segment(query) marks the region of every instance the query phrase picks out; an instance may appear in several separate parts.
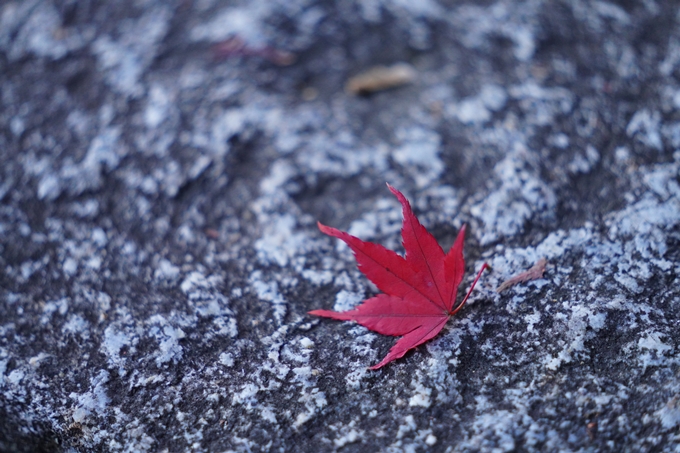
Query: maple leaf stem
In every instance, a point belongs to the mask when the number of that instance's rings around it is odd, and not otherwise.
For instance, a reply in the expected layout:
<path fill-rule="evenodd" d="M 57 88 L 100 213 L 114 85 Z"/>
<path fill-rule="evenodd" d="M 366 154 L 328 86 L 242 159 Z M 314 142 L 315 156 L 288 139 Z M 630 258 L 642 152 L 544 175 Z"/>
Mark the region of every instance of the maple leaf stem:
<path fill-rule="evenodd" d="M 482 267 L 476 277 L 462 302 L 453 310 L 449 313 L 450 316 L 455 315 L 464 305 L 468 299 L 471 293 L 481 276 L 484 271 L 485 270 L 489 267 L 487 263 L 484 263 Z"/>

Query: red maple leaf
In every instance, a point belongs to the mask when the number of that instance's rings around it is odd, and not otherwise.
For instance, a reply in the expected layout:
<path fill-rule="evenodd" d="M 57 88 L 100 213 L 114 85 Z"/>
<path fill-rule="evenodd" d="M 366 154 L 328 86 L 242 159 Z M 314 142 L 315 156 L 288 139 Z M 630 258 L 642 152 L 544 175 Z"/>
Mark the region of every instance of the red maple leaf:
<path fill-rule="evenodd" d="M 420 223 L 412 211 L 408 200 L 397 190 L 388 184 L 388 188 L 402 204 L 404 221 L 402 228 L 403 245 L 406 252 L 405 258 L 375 243 L 365 242 L 345 232 L 318 223 L 319 229 L 324 233 L 342 240 L 352 249 L 360 271 L 384 293 L 368 299 L 355 309 L 343 312 L 336 312 L 328 310 L 313 310 L 308 314 L 340 320 L 352 320 L 369 329 L 384 335 L 401 336 L 381 362 L 369 368 L 377 369 L 405 355 L 408 351 L 433 338 L 440 332 L 448 320 L 462 308 L 482 273 L 488 266 L 484 264 L 463 301 L 454 307 L 458 287 L 463 279 L 465 264 L 463 254 L 463 246 L 466 227 L 462 227 L 450 251 L 446 255 L 435 239 Z"/>

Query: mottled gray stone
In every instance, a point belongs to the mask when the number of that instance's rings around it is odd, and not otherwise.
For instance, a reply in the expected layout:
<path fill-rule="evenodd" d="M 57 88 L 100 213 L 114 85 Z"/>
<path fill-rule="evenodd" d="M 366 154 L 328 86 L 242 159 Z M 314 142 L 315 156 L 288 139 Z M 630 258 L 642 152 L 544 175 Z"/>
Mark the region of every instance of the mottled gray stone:
<path fill-rule="evenodd" d="M 347 1 L 221 2 L 205 0 L 93 2 L 4 1 L 0 14 L 0 451 L 209 451 L 214 452 L 317 451 L 678 451 L 680 418 L 680 289 L 680 19 L 675 2 L 656 0 L 634 2 L 526 0 L 382 2 L 377 0 Z M 468 223 L 466 286 L 485 260 L 494 270 L 484 275 L 468 306 L 434 340 L 378 371 L 369 371 L 395 341 L 355 325 L 311 318 L 305 312 L 318 308 L 349 309 L 377 291 L 356 268 L 349 250 L 316 230 L 317 220 L 400 251 L 401 212 L 385 181 L 405 192 L 425 226 L 448 248 L 461 224 Z M 413 84 L 361 97 L 343 92 L 347 79 L 375 65 L 412 64 L 419 74 Z M 544 279 L 518 285 L 499 295 L 493 289 L 543 256 L 550 261 Z M 236 35 L 248 45 L 244 55 L 216 59 L 211 46 Z M 287 67 L 275 64 L 275 49 L 293 53 L 297 60 Z"/>

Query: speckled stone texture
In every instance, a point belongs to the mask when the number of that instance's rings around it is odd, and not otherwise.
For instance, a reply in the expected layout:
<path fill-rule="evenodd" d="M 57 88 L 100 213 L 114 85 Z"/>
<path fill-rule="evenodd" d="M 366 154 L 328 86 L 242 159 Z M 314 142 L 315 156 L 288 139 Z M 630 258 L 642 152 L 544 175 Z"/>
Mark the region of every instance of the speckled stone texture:
<path fill-rule="evenodd" d="M 0 4 L 0 452 L 275 452 L 680 451 L 680 288 L 680 14 L 674 1 L 499 0 L 473 1 L 300 0 L 223 2 L 208 0 L 18 1 Z M 375 373 L 366 369 L 384 356 L 394 341 L 352 324 L 311 318 L 308 309 L 349 309 L 377 291 L 356 268 L 350 251 L 316 229 L 316 220 L 400 251 L 401 212 L 385 181 L 404 192 L 425 225 L 447 249 L 463 222 L 468 224 L 466 289 L 483 262 L 491 264 L 468 304 L 435 339 Z M 377 64 L 411 63 L 418 75 L 412 84 L 362 97 L 344 92 L 346 80 Z M 545 277 L 496 294 L 496 286 L 543 258 L 549 261 Z M 230 53 L 214 46 L 228 39 L 243 45 Z"/>

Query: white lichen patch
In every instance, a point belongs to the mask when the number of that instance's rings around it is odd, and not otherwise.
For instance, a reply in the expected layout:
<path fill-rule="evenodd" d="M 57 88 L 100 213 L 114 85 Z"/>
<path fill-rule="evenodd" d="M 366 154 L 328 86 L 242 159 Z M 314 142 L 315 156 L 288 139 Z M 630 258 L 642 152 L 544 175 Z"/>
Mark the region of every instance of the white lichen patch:
<path fill-rule="evenodd" d="M 362 302 L 364 298 L 362 294 L 352 292 L 345 290 L 340 290 L 336 295 L 335 302 L 333 306 L 333 310 L 339 312 L 347 311 L 353 309 Z"/>
<path fill-rule="evenodd" d="M 125 374 L 123 366 L 125 365 L 126 359 L 120 356 L 120 352 L 124 347 L 133 348 L 137 338 L 133 339 L 128 333 L 119 330 L 111 324 L 104 330 L 104 338 L 100 347 L 103 353 L 107 356 L 108 360 L 109 366 L 118 368 L 121 375 Z"/>
<path fill-rule="evenodd" d="M 435 179 L 439 177 L 444 168 L 443 163 L 439 156 L 439 149 L 441 145 L 441 139 L 439 135 L 430 130 L 420 127 L 410 127 L 412 128 L 397 131 L 397 139 L 400 143 L 394 152 L 394 158 L 411 174 L 415 181 L 417 187 L 424 187 L 432 183 Z"/>
<path fill-rule="evenodd" d="M 305 349 L 313 349 L 315 345 L 315 343 L 310 339 L 306 337 L 304 337 L 300 339 L 300 345 Z"/>
<path fill-rule="evenodd" d="M 600 160 L 600 153 L 592 146 L 588 145 L 586 148 L 584 153 L 577 153 L 573 160 L 567 165 L 567 169 L 570 173 L 577 174 L 584 174 L 589 173 Z"/>
<path fill-rule="evenodd" d="M 67 159 L 56 173 L 49 172 L 32 169 L 32 173 L 38 172 L 42 176 L 38 185 L 38 199 L 54 200 L 64 191 L 72 195 L 79 195 L 89 190 L 100 188 L 102 184 L 101 172 L 105 169 L 109 171 L 117 167 L 121 159 L 126 153 L 126 148 L 119 145 L 121 131 L 120 127 L 104 127 L 100 133 L 92 139 L 86 155 L 77 163 Z"/>
<path fill-rule="evenodd" d="M 265 406 L 261 408 L 260 414 L 263 419 L 271 423 L 276 425 L 278 422 L 274 411 L 272 407 L 266 406 Z"/>
<path fill-rule="evenodd" d="M 542 181 L 529 161 L 527 152 L 522 145 L 514 148 L 493 168 L 498 182 L 496 188 L 479 202 L 470 207 L 470 213 L 483 222 L 483 227 L 474 231 L 483 245 L 494 242 L 503 237 L 512 236 L 522 231 L 525 222 L 534 215 L 552 216 L 556 203 L 556 198 L 552 189 Z"/>
<path fill-rule="evenodd" d="M 353 221 L 347 231 L 350 234 L 360 238 L 366 241 L 374 240 L 376 236 L 381 236 L 389 238 L 383 245 L 391 249 L 395 249 L 402 225 L 402 218 L 398 203 L 394 197 L 381 197 L 375 203 L 375 208 L 371 210 L 361 214 L 361 217 Z M 336 247 L 338 251 L 344 251 L 350 256 L 349 249 L 344 242 L 338 241 Z"/>
<path fill-rule="evenodd" d="M 434 446 L 437 442 L 437 437 L 431 433 L 427 433 L 424 440 L 425 444 L 430 447 Z"/>
<path fill-rule="evenodd" d="M 659 419 L 664 429 L 671 429 L 677 427 L 680 423 L 680 404 L 678 396 L 674 396 L 660 409 L 653 414 Z"/>
<path fill-rule="evenodd" d="M 192 272 L 186 276 L 180 285 L 180 288 L 187 297 L 196 314 L 201 317 L 206 317 L 213 318 L 213 323 L 216 328 L 215 334 L 235 338 L 238 334 L 238 330 L 234 314 L 229 307 L 229 299 L 222 294 L 220 288 L 223 281 L 221 276 L 212 275 L 207 277 L 199 272 Z"/>
<path fill-rule="evenodd" d="M 68 52 L 75 51 L 83 47 L 87 42 L 86 36 L 80 33 L 67 34 L 65 37 L 60 31 L 62 27 L 62 20 L 58 8 L 52 4 L 26 3 L 21 2 L 16 4 L 9 4 L 0 11 L 0 43 L 10 44 L 7 53 L 10 60 L 16 60 L 28 55 L 47 58 L 49 60 L 57 60 L 63 58 Z"/>
<path fill-rule="evenodd" d="M 304 269 L 301 273 L 302 277 L 309 281 L 311 283 L 318 286 L 326 285 L 332 282 L 334 278 L 334 273 L 328 270 L 324 270 Z"/>
<path fill-rule="evenodd" d="M 360 365 L 355 369 L 346 374 L 345 379 L 346 385 L 348 389 L 352 390 L 356 390 L 360 389 L 363 378 L 366 377 L 370 370 L 365 366 Z"/>
<path fill-rule="evenodd" d="M 649 332 L 639 339 L 637 343 L 640 353 L 637 358 L 639 365 L 644 369 L 650 366 L 656 366 L 664 364 L 668 360 L 664 356 L 669 355 L 674 348 L 662 340 L 663 334 L 656 332 Z"/>
<path fill-rule="evenodd" d="M 341 448 L 348 444 L 355 443 L 361 439 L 361 432 L 355 429 L 350 429 L 349 431 L 333 440 L 333 444 L 334 444 L 336 448 Z"/>
<path fill-rule="evenodd" d="M 193 41 L 219 41 L 235 35 L 245 40 L 251 45 L 255 45 L 262 44 L 262 20 L 267 14 L 267 9 L 258 7 L 254 5 L 250 7 L 236 7 L 224 8 L 208 22 L 204 22 L 194 27 L 191 31 L 190 35 Z"/>
<path fill-rule="evenodd" d="M 226 353 L 221 353 L 219 357 L 219 362 L 223 365 L 227 367 L 231 367 L 234 363 L 234 359 L 232 353 L 228 353 L 224 352 Z"/>
<path fill-rule="evenodd" d="M 161 259 L 159 262 L 157 267 L 154 272 L 154 278 L 157 280 L 165 280 L 174 282 L 179 278 L 180 272 L 180 268 L 172 264 L 169 260 L 165 259 Z M 182 289 L 185 293 L 191 290 L 196 284 L 191 277 L 187 285 L 182 287 Z M 201 279 L 196 278 L 197 281 Z"/>
<path fill-rule="evenodd" d="M 157 8 L 149 10 L 132 24 L 133 33 L 126 33 L 121 40 L 115 40 L 107 35 L 100 36 L 94 43 L 93 50 L 98 60 L 98 64 L 112 88 L 125 96 L 140 96 L 143 91 L 140 81 L 143 72 L 154 56 L 156 48 L 167 32 L 169 26 L 170 12 L 165 8 Z"/>
<path fill-rule="evenodd" d="M 645 145 L 658 151 L 661 151 L 663 146 L 660 130 L 661 117 L 660 112 L 643 109 L 636 112 L 631 119 L 625 131 L 629 137 L 637 139 Z"/>
<path fill-rule="evenodd" d="M 154 354 L 156 365 L 160 367 L 169 362 L 176 363 L 182 360 L 184 353 L 183 348 L 178 342 L 186 336 L 184 331 L 180 328 L 170 325 L 166 319 L 158 315 L 154 315 L 149 321 L 149 335 L 155 338 L 158 342 L 158 351 Z"/>
<path fill-rule="evenodd" d="M 78 314 L 69 316 L 68 321 L 63 325 L 62 332 L 69 334 L 77 334 L 84 339 L 88 339 L 90 335 L 89 328 L 91 324 Z"/>
<path fill-rule="evenodd" d="M 418 406 L 427 408 L 431 406 L 431 401 L 430 397 L 433 389 L 424 386 L 419 382 L 412 382 L 412 387 L 414 387 L 414 392 L 413 396 L 409 400 L 409 406 Z"/>
<path fill-rule="evenodd" d="M 416 430 L 417 426 L 415 422 L 415 418 L 411 415 L 408 415 L 403 419 L 403 423 L 399 425 L 396 435 L 396 439 L 401 439 L 407 434 Z"/>
<path fill-rule="evenodd" d="M 463 31 L 462 41 L 465 46 L 472 48 L 483 48 L 487 46 L 490 39 L 494 36 L 502 36 L 508 39 L 513 43 L 512 50 L 514 56 L 520 61 L 527 61 L 533 56 L 536 46 L 535 28 L 526 24 L 521 24 L 513 18 L 518 12 L 502 3 L 487 6 L 463 5 L 454 13 L 451 19 Z M 531 14 L 530 11 L 537 7 L 536 5 L 526 5 L 521 14 Z"/>
<path fill-rule="evenodd" d="M 256 401 L 255 397 L 259 390 L 258 386 L 252 383 L 248 383 L 243 386 L 240 392 L 234 394 L 232 398 L 232 404 L 244 404 L 247 406 L 252 406 Z"/>
<path fill-rule="evenodd" d="M 507 100 L 507 94 L 503 87 L 489 84 L 482 87 L 478 95 L 467 98 L 456 104 L 450 104 L 447 109 L 447 113 L 456 118 L 463 123 L 468 124 L 484 123 L 490 120 L 493 112 L 502 109 Z"/>
<path fill-rule="evenodd" d="M 328 404 L 325 393 L 315 386 L 316 376 L 310 366 L 293 368 L 293 382 L 300 382 L 300 395 L 297 401 L 303 405 L 304 410 L 298 413 L 293 424 L 293 428 L 299 428 L 317 414 L 317 412 Z"/>
<path fill-rule="evenodd" d="M 68 396 L 76 401 L 76 407 L 72 415 L 73 421 L 77 423 L 87 423 L 89 418 L 93 415 L 103 416 L 110 402 L 107 392 L 106 385 L 109 380 L 109 376 L 108 372 L 104 370 L 100 370 L 92 380 L 90 391 L 80 394 L 72 393 Z"/>
<path fill-rule="evenodd" d="M 271 304 L 274 316 L 279 326 L 283 325 L 283 320 L 287 311 L 287 304 L 285 299 L 279 292 L 279 286 L 277 281 L 267 281 L 263 280 L 263 273 L 260 271 L 256 271 L 251 274 L 249 281 L 258 298 L 268 302 Z"/>
<path fill-rule="evenodd" d="M 37 355 L 33 357 L 31 357 L 28 361 L 29 365 L 30 365 L 35 368 L 39 367 L 41 362 L 45 359 L 51 356 L 49 354 L 42 352 Z"/>
<path fill-rule="evenodd" d="M 513 451 L 516 446 L 514 432 L 524 425 L 531 424 L 531 419 L 528 415 L 519 413 L 514 413 L 504 410 L 500 410 L 492 412 L 485 413 L 476 418 L 469 436 L 462 444 L 464 447 L 476 450 L 485 450 L 493 448 L 493 451 L 502 452 L 506 452 Z"/>
<path fill-rule="evenodd" d="M 46 302 L 43 308 L 43 314 L 40 319 L 41 324 L 47 324 L 50 320 L 53 315 L 56 314 L 63 316 L 67 313 L 69 306 L 69 298 L 63 298 L 58 300 Z"/>
<path fill-rule="evenodd" d="M 308 236 L 301 232 L 295 232 L 297 225 L 297 221 L 293 215 L 289 214 L 266 214 L 266 220 L 261 220 L 264 225 L 264 233 L 262 237 L 256 241 L 254 245 L 258 258 L 262 264 L 266 265 L 271 264 L 276 264 L 283 267 L 287 265 L 290 259 L 297 255 L 306 248 L 306 242 L 310 240 Z"/>

